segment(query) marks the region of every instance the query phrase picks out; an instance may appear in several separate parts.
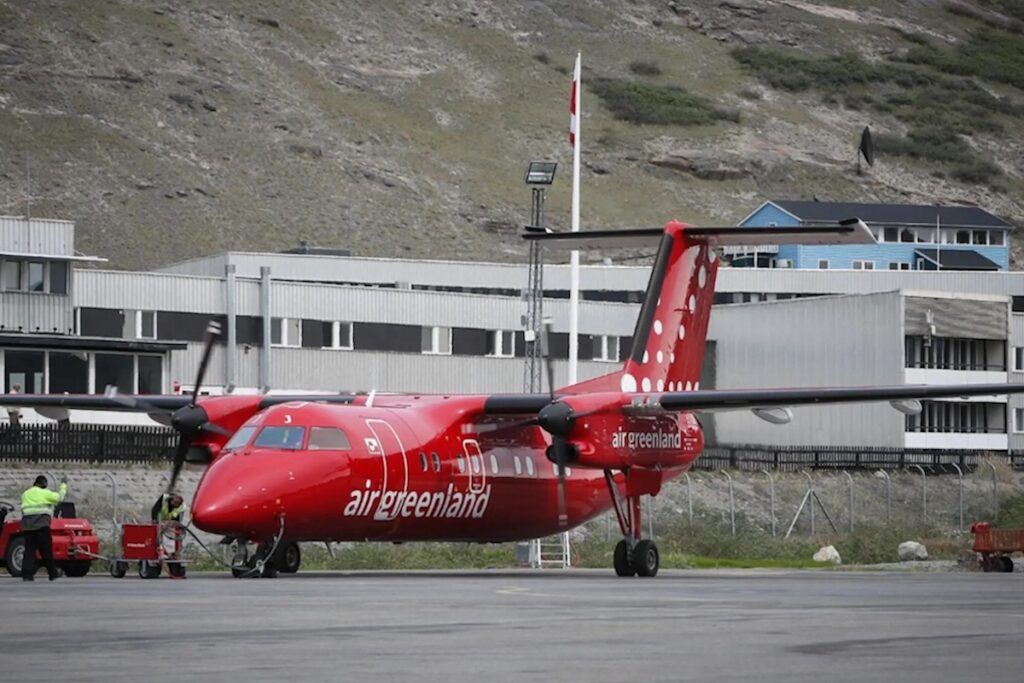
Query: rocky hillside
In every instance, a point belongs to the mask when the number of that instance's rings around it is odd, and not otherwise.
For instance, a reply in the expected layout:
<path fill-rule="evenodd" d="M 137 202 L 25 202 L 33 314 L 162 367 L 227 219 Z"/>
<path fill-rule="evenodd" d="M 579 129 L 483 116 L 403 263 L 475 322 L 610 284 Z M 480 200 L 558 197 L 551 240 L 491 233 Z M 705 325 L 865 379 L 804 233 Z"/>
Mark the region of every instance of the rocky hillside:
<path fill-rule="evenodd" d="M 30 198 L 33 215 L 74 219 L 82 252 L 107 256 L 115 267 L 144 268 L 223 249 L 278 250 L 307 242 L 346 247 L 361 255 L 513 260 L 524 258 L 515 233 L 528 220 L 530 195 L 521 178 L 528 159 L 549 158 L 562 163 L 548 201 L 549 223 L 562 228 L 569 222 L 571 152 L 567 141 L 569 74 L 576 49 L 584 52 L 583 223 L 586 227 L 656 225 L 674 217 L 700 222 L 736 222 L 766 198 L 977 203 L 1018 224 L 1024 221 L 1024 45 L 1022 0 L 888 2 L 881 0 L 694 0 L 690 1 L 428 0 L 422 2 L 99 0 L 95 2 L 0 0 L 0 214 L 21 214 Z M 877 164 L 858 176 L 854 150 L 865 124 L 877 133 Z"/>

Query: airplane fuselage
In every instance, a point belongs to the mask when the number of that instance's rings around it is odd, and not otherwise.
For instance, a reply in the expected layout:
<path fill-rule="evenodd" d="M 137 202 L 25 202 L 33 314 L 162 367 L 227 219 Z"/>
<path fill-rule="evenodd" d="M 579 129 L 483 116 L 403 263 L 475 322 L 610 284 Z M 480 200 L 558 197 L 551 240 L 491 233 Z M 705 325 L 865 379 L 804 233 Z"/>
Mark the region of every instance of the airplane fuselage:
<path fill-rule="evenodd" d="M 364 399 L 346 407 L 304 402 L 278 405 L 250 418 L 238 432 L 249 437 L 243 445 L 224 450 L 210 465 L 200 483 L 193 505 L 195 523 L 207 531 L 259 540 L 273 537 L 284 518 L 285 537 L 291 540 L 388 541 L 438 540 L 496 542 L 542 537 L 582 524 L 608 510 L 612 504 L 602 468 L 569 466 L 566 473 L 566 522 L 559 522 L 557 469 L 545 455 L 551 439 L 541 428 L 527 424 L 498 427 L 500 420 L 477 424 L 483 397 L 388 396 L 367 407 Z M 636 453 L 667 466 L 658 470 L 661 481 L 683 472 L 699 453 L 702 442 L 699 426 L 690 414 L 653 416 L 591 416 L 581 428 L 587 440 L 577 442 L 580 458 L 613 458 L 617 450 L 636 460 Z M 616 479 L 624 494 L 625 487 L 621 473 Z"/>

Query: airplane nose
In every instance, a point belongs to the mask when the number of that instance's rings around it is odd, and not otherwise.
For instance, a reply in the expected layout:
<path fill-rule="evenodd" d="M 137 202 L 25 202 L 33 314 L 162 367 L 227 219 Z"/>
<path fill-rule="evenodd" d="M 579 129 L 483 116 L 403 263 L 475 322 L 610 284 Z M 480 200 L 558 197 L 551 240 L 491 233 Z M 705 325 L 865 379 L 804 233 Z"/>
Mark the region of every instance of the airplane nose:
<path fill-rule="evenodd" d="M 192 518 L 197 527 L 209 533 L 230 535 L 242 532 L 250 525 L 251 520 L 238 496 L 210 496 L 198 495 L 193 505 Z"/>

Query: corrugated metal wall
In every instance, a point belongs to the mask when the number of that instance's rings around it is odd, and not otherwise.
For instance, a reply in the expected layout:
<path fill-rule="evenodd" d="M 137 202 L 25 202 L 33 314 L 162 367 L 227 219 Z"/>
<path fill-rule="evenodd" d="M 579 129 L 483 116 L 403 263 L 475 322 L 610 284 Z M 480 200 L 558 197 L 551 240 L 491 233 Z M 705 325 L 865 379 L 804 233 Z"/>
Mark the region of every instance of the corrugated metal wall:
<path fill-rule="evenodd" d="M 844 296 L 804 300 L 714 307 L 708 336 L 716 341 L 716 389 L 737 388 L 847 386 L 902 383 L 903 360 L 902 303 L 898 292 L 861 296 Z M 793 408 L 793 423 L 780 426 L 766 423 L 747 411 L 714 413 L 715 431 L 720 443 L 802 445 L 903 446 L 904 416 L 886 404 L 874 405 Z"/>
<path fill-rule="evenodd" d="M 1015 383 L 1024 383 L 1024 372 L 1015 372 L 1014 359 L 1014 346 L 1024 347 L 1024 314 L 1011 314 L 1010 319 L 1010 337 L 1012 341 L 1008 345 L 1008 353 L 1009 357 L 1008 370 L 1009 381 Z M 1024 449 L 1024 432 L 1015 432 L 1014 409 L 1019 408 L 1024 408 L 1024 395 L 1017 394 L 1008 396 L 1008 409 L 1007 422 L 1009 437 L 1009 445 L 1011 449 Z M 1019 429 L 1024 429 L 1024 425 L 1020 425 Z"/>
<path fill-rule="evenodd" d="M 0 326 L 3 326 L 3 331 L 17 331 L 68 334 L 73 328 L 73 309 L 71 297 L 67 296 L 38 293 L 16 292 L 0 292 Z"/>
<path fill-rule="evenodd" d="M 0 216 L 0 252 L 23 253 L 70 256 L 74 255 L 74 223 L 69 221 L 42 219 L 33 218 L 29 220 L 23 217 Z"/>
<path fill-rule="evenodd" d="M 128 309 L 155 310 L 168 310 L 214 314 L 224 312 L 224 279 L 121 271 L 89 270 L 76 270 L 74 299 L 76 306 Z"/>

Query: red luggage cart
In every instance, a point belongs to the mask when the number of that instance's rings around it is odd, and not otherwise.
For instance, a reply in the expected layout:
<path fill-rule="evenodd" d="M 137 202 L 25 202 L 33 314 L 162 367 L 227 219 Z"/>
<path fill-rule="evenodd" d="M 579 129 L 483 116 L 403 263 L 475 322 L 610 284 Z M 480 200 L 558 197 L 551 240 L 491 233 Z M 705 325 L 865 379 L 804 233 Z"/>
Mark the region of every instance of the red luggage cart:
<path fill-rule="evenodd" d="M 979 564 L 984 572 L 1013 572 L 1013 562 L 1010 556 L 1013 552 L 1024 552 L 1024 529 L 992 529 L 989 522 L 978 522 L 971 525 L 971 530 L 974 535 L 973 551 L 979 555 Z"/>
<path fill-rule="evenodd" d="M 121 543 L 122 557 L 110 559 L 110 574 L 116 578 L 122 578 L 127 572 L 128 564 L 133 561 L 138 562 L 138 573 L 141 578 L 150 579 L 159 577 L 163 567 L 166 566 L 171 577 L 176 578 L 185 578 L 187 561 L 182 559 L 182 542 L 184 535 L 184 528 L 179 522 L 168 521 L 161 523 L 137 524 L 122 524 Z"/>

